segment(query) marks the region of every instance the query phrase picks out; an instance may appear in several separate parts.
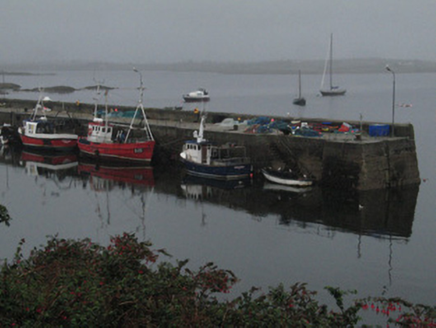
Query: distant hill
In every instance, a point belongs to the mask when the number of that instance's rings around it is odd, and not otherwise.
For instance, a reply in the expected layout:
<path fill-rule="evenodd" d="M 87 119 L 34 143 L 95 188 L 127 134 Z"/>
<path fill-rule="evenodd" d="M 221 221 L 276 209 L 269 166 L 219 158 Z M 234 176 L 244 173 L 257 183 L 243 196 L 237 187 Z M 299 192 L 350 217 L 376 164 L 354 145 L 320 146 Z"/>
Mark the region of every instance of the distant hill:
<path fill-rule="evenodd" d="M 144 68 L 149 70 L 153 69 L 177 71 L 195 71 L 214 72 L 228 74 L 297 74 L 300 69 L 303 74 L 323 74 L 325 62 L 321 60 L 287 60 L 285 61 L 275 61 L 248 63 L 235 62 L 223 63 L 201 62 L 202 63 L 188 62 L 182 63 L 145 65 Z M 371 59 L 355 59 L 337 60 L 333 62 L 334 72 L 338 74 L 346 74 L 377 73 L 384 72 L 387 64 L 396 72 L 401 73 L 409 73 L 436 72 L 436 62 L 429 62 L 417 60 L 410 60 L 406 61 L 382 59 L 373 58 Z"/>
<path fill-rule="evenodd" d="M 281 61 L 247 62 L 194 62 L 162 63 L 150 63 L 146 64 L 130 63 L 85 62 L 67 62 L 28 64 L 24 63 L 12 65 L 0 65 L 0 74 L 8 75 L 15 74 L 23 74 L 26 70 L 31 71 L 88 70 L 100 71 L 109 70 L 131 70 L 134 66 L 138 69 L 144 71 L 153 71 L 157 70 L 187 72 L 191 71 L 206 72 L 212 72 L 226 74 L 297 74 L 300 69 L 303 74 L 322 74 L 324 69 L 324 60 L 283 60 Z M 431 61 L 413 60 L 405 60 L 374 58 L 367 58 L 363 59 L 338 59 L 333 62 L 334 73 L 341 74 L 379 73 L 384 71 L 387 63 L 397 73 L 413 73 L 436 72 L 436 62 Z"/>

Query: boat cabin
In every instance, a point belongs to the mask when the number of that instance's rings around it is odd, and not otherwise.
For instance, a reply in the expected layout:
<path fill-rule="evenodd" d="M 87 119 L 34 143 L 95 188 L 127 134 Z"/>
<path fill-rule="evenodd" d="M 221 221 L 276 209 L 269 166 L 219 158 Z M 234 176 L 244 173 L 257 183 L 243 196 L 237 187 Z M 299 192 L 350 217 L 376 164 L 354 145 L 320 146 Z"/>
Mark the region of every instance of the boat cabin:
<path fill-rule="evenodd" d="M 56 133 L 54 124 L 51 122 L 49 122 L 45 119 L 41 119 L 36 121 L 25 120 L 24 122 L 25 134 L 31 136 L 29 135 L 44 134 L 52 134 Z"/>
<path fill-rule="evenodd" d="M 247 160 L 245 147 L 237 146 L 233 143 L 229 143 L 222 146 L 217 146 L 210 142 L 203 142 L 199 143 L 194 140 L 188 141 L 184 144 L 182 153 L 185 155 L 185 159 L 195 163 L 207 165 L 218 165 L 216 166 L 232 163 L 242 163 Z"/>
<path fill-rule="evenodd" d="M 87 140 L 91 142 L 95 142 L 99 143 L 103 142 L 107 143 L 108 142 L 112 142 L 112 136 L 114 128 L 112 125 L 109 125 L 105 124 L 101 118 L 94 118 L 94 120 L 88 124 L 88 135 Z"/>

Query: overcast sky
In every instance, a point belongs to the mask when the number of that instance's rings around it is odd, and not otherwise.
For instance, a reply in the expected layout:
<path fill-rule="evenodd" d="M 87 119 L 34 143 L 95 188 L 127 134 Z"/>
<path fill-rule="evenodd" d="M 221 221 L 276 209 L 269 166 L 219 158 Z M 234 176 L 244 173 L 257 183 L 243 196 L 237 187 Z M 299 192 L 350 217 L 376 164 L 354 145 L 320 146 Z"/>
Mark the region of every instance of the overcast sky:
<path fill-rule="evenodd" d="M 373 57 L 400 59 L 436 60 L 436 0 L 173 0 L 0 0 L 0 63 L 85 60 L 94 61 L 147 63 L 152 62 L 209 61 L 254 61 L 300 59 L 324 59 L 327 52 L 330 32 L 334 35 L 334 59 Z"/>

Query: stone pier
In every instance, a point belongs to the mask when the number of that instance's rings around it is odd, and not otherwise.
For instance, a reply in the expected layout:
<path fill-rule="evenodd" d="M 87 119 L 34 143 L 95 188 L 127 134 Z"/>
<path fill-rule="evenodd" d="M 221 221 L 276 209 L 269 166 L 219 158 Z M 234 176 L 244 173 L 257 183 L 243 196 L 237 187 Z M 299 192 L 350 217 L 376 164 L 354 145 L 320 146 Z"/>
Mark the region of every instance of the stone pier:
<path fill-rule="evenodd" d="M 243 120 L 255 117 L 254 115 L 231 113 L 208 113 L 205 134 L 206 138 L 219 143 L 233 142 L 247 147 L 247 154 L 252 160 L 255 172 L 259 173 L 260 169 L 265 166 L 282 167 L 287 166 L 311 177 L 323 186 L 344 189 L 367 190 L 398 187 L 419 184 L 420 180 L 414 136 L 414 130 L 412 124 L 395 124 L 395 136 L 369 137 L 369 127 L 378 122 L 347 122 L 363 129 L 358 135 L 338 133 L 323 133 L 321 137 L 303 137 L 290 134 L 286 135 L 277 131 L 270 133 L 254 133 L 244 126 L 221 127 L 217 123 L 228 117 Z M 191 112 L 169 108 L 162 109 L 146 108 L 148 120 L 157 143 L 156 154 L 162 160 L 176 159 L 184 141 L 191 138 L 194 130 L 198 129 L 197 115 Z M 82 133 L 86 133 L 86 122 L 92 119 L 93 104 L 81 104 L 80 107 L 72 103 L 67 104 L 53 103 L 51 116 L 64 119 L 69 118 L 76 120 L 82 128 Z M 0 123 L 11 123 L 17 126 L 21 120 L 30 114 L 35 102 L 19 100 L 5 100 L 0 109 Z M 304 118 L 307 123 L 321 123 L 323 119 L 315 119 Z M 119 111 L 135 109 L 130 107 L 116 106 Z M 291 118 L 271 117 L 276 120 L 291 121 Z M 130 122 L 129 118 L 119 118 L 120 123 Z M 343 122 L 331 122 L 338 125 Z"/>

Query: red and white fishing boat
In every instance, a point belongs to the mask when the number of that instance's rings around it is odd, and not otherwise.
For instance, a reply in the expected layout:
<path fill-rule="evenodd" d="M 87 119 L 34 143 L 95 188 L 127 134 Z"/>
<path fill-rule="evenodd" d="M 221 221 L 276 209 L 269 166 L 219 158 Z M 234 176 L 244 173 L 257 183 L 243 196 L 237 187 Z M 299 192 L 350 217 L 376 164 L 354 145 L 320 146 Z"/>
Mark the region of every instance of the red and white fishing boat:
<path fill-rule="evenodd" d="M 95 112 L 94 120 L 88 124 L 88 133 L 86 137 L 82 137 L 78 139 L 78 146 L 81 153 L 88 156 L 102 160 L 113 161 L 144 162 L 150 162 L 152 158 L 155 144 L 155 141 L 148 123 L 142 102 L 143 94 L 143 89 L 142 76 L 140 72 L 134 69 L 140 76 L 140 98 L 139 103 L 132 118 L 130 125 L 112 124 L 108 123 L 107 98 L 108 91 L 105 92 L 106 96 L 105 115 L 104 119 L 96 117 L 97 112 Z M 143 127 L 134 127 L 133 125 L 140 111 L 143 116 Z"/>
<path fill-rule="evenodd" d="M 24 146 L 44 150 L 55 150 L 60 151 L 71 150 L 77 146 L 78 134 L 71 133 L 72 129 L 67 130 L 65 124 L 56 124 L 56 122 L 48 120 L 46 114 L 50 109 L 44 106 L 44 101 L 51 101 L 49 97 L 44 97 L 40 96 L 34 110 L 32 117 L 23 121 L 23 126 L 19 127 L 18 132 L 21 140 Z M 40 110 L 41 112 L 41 116 L 37 117 Z"/>

